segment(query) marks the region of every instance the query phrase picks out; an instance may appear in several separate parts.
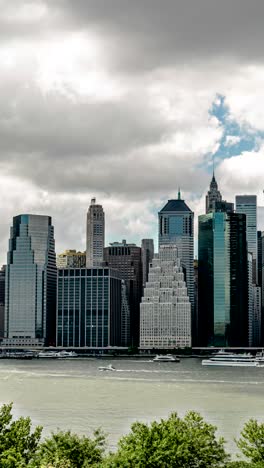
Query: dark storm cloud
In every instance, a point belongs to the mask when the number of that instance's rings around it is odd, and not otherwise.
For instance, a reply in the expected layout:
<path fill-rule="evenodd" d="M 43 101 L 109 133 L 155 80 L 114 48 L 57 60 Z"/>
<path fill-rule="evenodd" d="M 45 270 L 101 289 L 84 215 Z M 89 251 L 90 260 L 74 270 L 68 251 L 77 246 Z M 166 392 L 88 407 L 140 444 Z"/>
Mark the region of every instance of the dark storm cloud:
<path fill-rule="evenodd" d="M 95 30 L 105 37 L 107 51 L 116 68 L 133 70 L 137 71 L 137 67 L 149 69 L 170 66 L 175 62 L 181 61 L 183 66 L 190 60 L 198 62 L 202 61 L 209 57 L 230 57 L 250 61 L 255 60 L 263 62 L 263 52 L 264 30 L 263 26 L 264 4 L 263 0 L 162 0 L 143 0 L 139 1 L 121 0 L 74 0 L 62 0 L 60 4 L 61 14 L 65 19 L 65 25 L 76 27 L 85 31 Z M 52 7 L 53 1 L 48 3 Z"/>

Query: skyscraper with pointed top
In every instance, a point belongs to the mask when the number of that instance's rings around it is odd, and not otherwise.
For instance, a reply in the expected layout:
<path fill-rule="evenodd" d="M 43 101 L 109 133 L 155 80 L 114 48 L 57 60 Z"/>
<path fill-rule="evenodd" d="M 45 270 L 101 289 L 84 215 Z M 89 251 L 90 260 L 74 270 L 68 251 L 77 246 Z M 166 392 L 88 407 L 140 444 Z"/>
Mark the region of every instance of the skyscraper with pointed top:
<path fill-rule="evenodd" d="M 209 190 L 206 196 L 206 214 L 210 213 L 210 212 L 214 211 L 216 202 L 221 202 L 222 200 L 222 196 L 219 190 L 218 189 L 218 185 L 216 181 L 214 172 L 213 170 L 213 174 Z"/>

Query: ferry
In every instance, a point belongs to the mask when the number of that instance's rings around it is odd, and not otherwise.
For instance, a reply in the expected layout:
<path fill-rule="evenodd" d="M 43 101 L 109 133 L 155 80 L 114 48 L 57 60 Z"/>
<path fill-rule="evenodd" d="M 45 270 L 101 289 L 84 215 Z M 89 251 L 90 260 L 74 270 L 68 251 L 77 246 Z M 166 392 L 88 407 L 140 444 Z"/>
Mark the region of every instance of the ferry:
<path fill-rule="evenodd" d="M 153 362 L 174 362 L 179 363 L 180 361 L 181 360 L 177 357 L 170 354 L 165 354 L 167 355 L 156 355 L 154 359 L 153 358 Z"/>
<path fill-rule="evenodd" d="M 212 356 L 211 358 L 202 360 L 202 366 L 221 366 L 242 367 L 256 367 L 256 358 L 252 354 L 248 353 L 241 354 L 231 353 L 222 350 Z"/>

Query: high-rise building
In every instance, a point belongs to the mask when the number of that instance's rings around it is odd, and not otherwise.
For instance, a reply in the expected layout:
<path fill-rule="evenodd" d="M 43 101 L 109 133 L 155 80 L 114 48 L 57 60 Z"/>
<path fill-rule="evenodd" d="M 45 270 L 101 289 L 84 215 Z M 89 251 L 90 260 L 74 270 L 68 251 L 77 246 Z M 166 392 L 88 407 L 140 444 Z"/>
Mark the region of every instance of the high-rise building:
<path fill-rule="evenodd" d="M 213 174 L 212 179 L 211 181 L 209 190 L 206 196 L 206 212 L 207 214 L 215 210 L 215 202 L 221 202 L 222 200 L 222 196 L 219 190 L 218 189 L 218 185 L 215 178 L 214 171 Z"/>
<path fill-rule="evenodd" d="M 148 279 L 149 267 L 149 265 L 152 260 L 154 256 L 154 243 L 153 239 L 142 239 L 141 246 L 142 266 L 142 276 L 143 286 L 144 288 Z"/>
<path fill-rule="evenodd" d="M 258 348 L 261 344 L 261 289 L 259 286 L 253 285 L 253 304 L 252 325 L 252 345 Z"/>
<path fill-rule="evenodd" d="M 166 244 L 173 244 L 177 246 L 178 252 L 178 256 L 181 260 L 186 282 L 188 294 L 192 307 L 192 316 L 194 322 L 194 242 L 194 214 L 187 205 L 184 200 L 181 199 L 181 195 L 179 191 L 177 200 L 169 200 L 159 213 L 159 246 Z"/>
<path fill-rule="evenodd" d="M 104 249 L 104 255 L 105 265 L 119 272 L 126 284 L 130 314 L 130 345 L 137 346 L 139 342 L 139 312 L 142 293 L 142 271 L 141 252 L 141 248 L 133 244 L 127 243 L 125 239 L 121 243 L 117 242 L 111 243 L 110 246 Z"/>
<path fill-rule="evenodd" d="M 14 217 L 10 235 L 8 257 L 7 255 L 5 302 L 5 345 L 55 345 L 56 298 L 56 279 L 57 275 L 54 234 L 51 217 L 38 215 L 25 214 Z"/>
<path fill-rule="evenodd" d="M 246 215 L 247 225 L 247 236 L 248 252 L 252 252 L 252 274 L 253 284 L 258 284 L 257 271 L 258 261 L 257 256 L 258 252 L 257 241 L 257 197 L 254 195 L 237 195 L 236 198 L 236 213 L 243 213 Z"/>
<path fill-rule="evenodd" d="M 5 265 L 1 268 L 0 273 L 0 339 L 3 339 L 4 335 L 4 320 L 5 300 L 5 271 L 6 267 Z"/>
<path fill-rule="evenodd" d="M 103 260 L 103 252 L 105 241 L 105 220 L 104 211 L 102 205 L 96 204 L 96 199 L 92 198 L 90 206 L 87 214 L 86 237 L 86 264 L 87 268 L 92 267 L 97 267 L 102 266 Z"/>
<path fill-rule="evenodd" d="M 178 256 L 178 247 L 172 244 L 160 245 L 159 254 L 155 255 L 150 266 L 148 281 L 144 290 L 144 295 L 140 307 L 140 348 L 151 349 L 166 349 L 191 347 L 191 306 L 188 295 L 181 262 Z"/>
<path fill-rule="evenodd" d="M 258 231 L 257 233 L 258 245 L 258 286 L 260 287 L 261 291 L 261 345 L 263 345 L 264 343 L 264 232 L 262 231 Z"/>
<path fill-rule="evenodd" d="M 246 215 L 221 211 L 219 212 L 212 212 L 205 215 L 199 216 L 199 238 L 198 253 L 199 257 L 198 270 L 198 295 L 199 299 L 198 312 L 198 338 L 200 346 L 248 346 L 248 269 L 246 235 Z"/>
<path fill-rule="evenodd" d="M 121 335 L 122 323 L 121 319 L 122 309 L 122 281 L 118 273 L 108 268 L 72 269 L 58 269 L 57 327 L 57 346 L 70 347 L 79 347 L 102 348 L 121 345 Z"/>
<path fill-rule="evenodd" d="M 57 268 L 85 268 L 86 266 L 86 252 L 78 252 L 75 250 L 64 250 L 66 251 L 62 253 L 57 255 L 56 261 L 57 265 Z"/>

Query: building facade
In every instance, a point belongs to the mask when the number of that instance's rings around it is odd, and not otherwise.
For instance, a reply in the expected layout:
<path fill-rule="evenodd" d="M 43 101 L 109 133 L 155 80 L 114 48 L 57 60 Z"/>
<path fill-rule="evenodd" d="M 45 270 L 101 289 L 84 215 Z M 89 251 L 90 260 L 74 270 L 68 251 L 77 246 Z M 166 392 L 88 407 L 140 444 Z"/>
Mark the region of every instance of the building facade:
<path fill-rule="evenodd" d="M 1 268 L 0 273 L 0 339 L 3 339 L 4 337 L 4 323 L 5 303 L 5 271 L 6 267 L 5 265 Z"/>
<path fill-rule="evenodd" d="M 141 246 L 142 267 L 142 279 L 143 287 L 145 287 L 148 279 L 149 268 L 149 264 L 151 263 L 154 256 L 154 243 L 153 239 L 142 239 Z"/>
<path fill-rule="evenodd" d="M 181 260 L 186 282 L 188 294 L 192 308 L 192 316 L 194 321 L 194 214 L 181 198 L 180 192 L 179 191 L 177 200 L 169 200 L 168 202 L 159 213 L 159 247 L 165 244 L 172 244 L 177 246 L 178 252 L 178 256 Z M 194 322 L 193 327 L 195 327 Z"/>
<path fill-rule="evenodd" d="M 141 248 L 133 244 L 129 244 L 124 240 L 121 242 L 115 242 L 110 244 L 110 246 L 104 249 L 104 257 L 105 265 L 114 270 L 118 271 L 122 278 L 126 284 L 129 308 L 130 312 L 130 335 L 129 344 L 135 346 L 139 345 L 139 313 L 142 294 L 142 271 Z"/>
<path fill-rule="evenodd" d="M 221 202 L 222 200 L 222 196 L 219 190 L 218 189 L 218 185 L 216 181 L 214 173 L 211 181 L 209 190 L 206 196 L 206 214 L 210 213 L 210 212 L 214 211 L 216 202 Z"/>
<path fill-rule="evenodd" d="M 108 268 L 72 269 L 58 269 L 57 322 L 56 345 L 64 347 L 75 347 L 106 348 L 112 346 L 121 346 L 121 331 L 122 325 L 121 321 L 122 307 L 122 281 L 117 273 Z"/>
<path fill-rule="evenodd" d="M 47 216 L 25 214 L 14 217 L 10 233 L 9 250 L 7 258 L 5 296 L 5 345 L 55 345 L 56 296 L 56 279 L 57 275 L 54 234 L 51 217 Z"/>
<path fill-rule="evenodd" d="M 145 288 L 140 308 L 140 349 L 167 349 L 191 347 L 191 306 L 188 295 L 181 262 L 178 256 L 178 251 L 177 246 L 171 244 L 160 246 L 159 254 L 155 255 L 150 266 L 148 281 Z"/>
<path fill-rule="evenodd" d="M 246 234 L 246 215 L 227 212 L 213 212 L 199 217 L 199 230 L 198 253 L 199 258 L 198 269 L 198 295 L 199 299 L 198 310 L 198 341 L 200 346 L 248 346 L 248 268 Z"/>
<path fill-rule="evenodd" d="M 248 252 L 252 253 L 252 276 L 253 284 L 258 285 L 258 279 L 257 275 L 258 271 L 258 261 L 257 254 L 258 256 L 257 235 L 257 197 L 254 195 L 236 195 L 236 213 L 243 213 L 246 215 L 247 225 L 247 236 Z"/>
<path fill-rule="evenodd" d="M 75 250 L 64 250 L 66 251 L 62 253 L 57 255 L 56 261 L 57 265 L 57 268 L 85 268 L 86 266 L 86 252 L 78 252 Z"/>
<path fill-rule="evenodd" d="M 87 214 L 86 235 L 86 268 L 97 267 L 102 266 L 103 262 L 103 251 L 105 243 L 105 220 L 104 211 L 102 205 L 96 204 L 96 199 L 92 198 L 90 206 Z"/>

